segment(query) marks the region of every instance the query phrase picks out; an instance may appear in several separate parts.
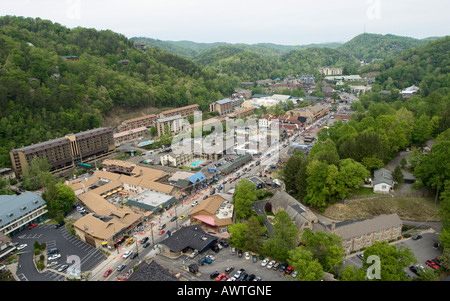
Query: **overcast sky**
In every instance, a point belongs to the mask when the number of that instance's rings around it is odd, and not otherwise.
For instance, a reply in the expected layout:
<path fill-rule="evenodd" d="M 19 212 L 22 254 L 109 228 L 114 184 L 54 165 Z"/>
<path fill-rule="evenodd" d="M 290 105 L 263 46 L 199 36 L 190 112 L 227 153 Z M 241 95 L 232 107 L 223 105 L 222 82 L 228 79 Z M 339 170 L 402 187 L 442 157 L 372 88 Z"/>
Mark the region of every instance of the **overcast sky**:
<path fill-rule="evenodd" d="M 392 34 L 417 38 L 448 35 L 450 31 L 450 0 L 308 0 L 223 0 L 131 0 L 125 1 L 107 0 L 0 0 L 0 15 L 11 15 L 47 19 L 71 28 L 79 26 L 99 29 L 109 29 L 129 37 L 148 37 L 163 40 L 188 40 L 196 42 L 221 42 L 254 44 L 263 42 L 290 45 L 330 42 L 345 42 L 357 35 L 364 32 L 383 34 Z"/>

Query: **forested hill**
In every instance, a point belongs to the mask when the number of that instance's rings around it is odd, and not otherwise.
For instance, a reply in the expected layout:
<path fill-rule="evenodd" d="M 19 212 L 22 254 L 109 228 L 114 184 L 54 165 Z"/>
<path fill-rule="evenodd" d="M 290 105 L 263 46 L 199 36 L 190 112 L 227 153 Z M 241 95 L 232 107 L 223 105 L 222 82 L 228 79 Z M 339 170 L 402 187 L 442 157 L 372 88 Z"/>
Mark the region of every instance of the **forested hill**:
<path fill-rule="evenodd" d="M 319 76 L 318 71 L 318 67 L 323 66 L 340 67 L 344 67 L 344 72 L 348 74 L 356 72 L 359 65 L 359 61 L 351 55 L 338 50 L 324 47 L 313 47 L 300 50 L 291 51 L 281 56 L 275 55 L 266 55 L 260 54 L 243 46 L 233 46 L 227 45 L 212 48 L 203 52 L 194 59 L 195 63 L 205 67 L 214 72 L 226 74 L 230 76 L 237 77 L 244 81 L 253 81 L 268 78 L 283 78 L 290 74 L 312 74 Z"/>
<path fill-rule="evenodd" d="M 434 92 L 438 92 L 444 95 L 450 93 L 450 36 L 446 36 L 429 42 L 423 45 L 409 49 L 396 56 L 363 68 L 360 72 L 380 72 L 376 77 L 376 84 L 380 85 L 382 89 L 392 90 L 392 88 L 403 89 L 410 86 L 415 85 L 420 87 L 420 94 L 425 97 Z"/>
<path fill-rule="evenodd" d="M 357 36 L 345 43 L 340 47 L 336 48 L 339 50 L 354 56 L 360 60 L 363 60 L 367 62 L 372 62 L 372 60 L 382 60 L 393 57 L 401 53 L 402 51 L 422 45 L 435 38 L 419 39 L 388 34 L 385 35 L 368 33 L 364 33 Z"/>
<path fill-rule="evenodd" d="M 215 47 L 226 46 L 237 48 L 254 52 L 260 55 L 269 56 L 280 56 L 292 51 L 301 50 L 314 47 L 319 48 L 325 47 L 328 48 L 339 48 L 343 43 L 334 42 L 330 43 L 309 44 L 303 45 L 283 45 L 271 43 L 263 43 L 251 44 L 239 43 L 233 44 L 224 42 L 204 43 L 189 41 L 165 41 L 144 37 L 134 37 L 130 40 L 137 41 L 143 41 L 147 43 L 147 46 L 158 48 L 183 57 L 192 60 L 196 58 L 201 57 L 203 53 Z"/>
<path fill-rule="evenodd" d="M 9 151 L 13 148 L 49 140 L 70 133 L 82 131 L 101 126 L 103 115 L 117 108 L 139 108 L 144 106 L 165 107 L 174 107 L 197 103 L 203 108 L 207 108 L 210 102 L 231 94 L 236 84 L 227 77 L 219 77 L 213 73 L 205 71 L 191 61 L 156 48 L 147 48 L 146 53 L 134 47 L 133 42 L 124 36 L 108 30 L 102 31 L 85 28 L 70 29 L 47 20 L 8 16 L 0 18 L 0 109 L 0 166 L 10 166 Z M 71 56 L 76 59 L 72 61 L 63 56 Z"/>

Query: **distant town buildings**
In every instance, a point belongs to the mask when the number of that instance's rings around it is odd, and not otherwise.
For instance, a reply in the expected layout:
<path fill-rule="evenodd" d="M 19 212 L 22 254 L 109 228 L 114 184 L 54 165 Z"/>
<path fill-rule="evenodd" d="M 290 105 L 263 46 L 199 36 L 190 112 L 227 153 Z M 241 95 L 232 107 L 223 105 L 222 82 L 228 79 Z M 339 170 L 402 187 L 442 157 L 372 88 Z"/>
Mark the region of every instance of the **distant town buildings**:
<path fill-rule="evenodd" d="M 226 98 L 214 102 L 210 104 L 210 112 L 215 112 L 219 113 L 220 116 L 226 115 L 232 112 L 233 110 L 233 100 L 230 98 Z"/>
<path fill-rule="evenodd" d="M 343 71 L 343 68 L 339 68 L 325 67 L 319 67 L 318 69 L 320 73 L 321 74 L 326 76 L 331 75 L 342 75 Z"/>

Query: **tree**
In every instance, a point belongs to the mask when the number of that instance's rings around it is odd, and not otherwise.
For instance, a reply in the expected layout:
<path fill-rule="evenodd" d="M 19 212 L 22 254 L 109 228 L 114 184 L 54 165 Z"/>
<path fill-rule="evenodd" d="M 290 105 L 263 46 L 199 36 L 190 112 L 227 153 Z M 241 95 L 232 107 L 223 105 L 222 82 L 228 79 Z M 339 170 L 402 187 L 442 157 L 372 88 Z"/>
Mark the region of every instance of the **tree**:
<path fill-rule="evenodd" d="M 312 253 L 315 260 L 316 258 L 323 268 L 324 271 L 330 272 L 334 272 L 333 269 L 337 269 L 342 265 L 345 255 L 344 250 L 342 246 L 342 239 L 334 233 L 332 234 L 322 231 L 318 231 L 313 234 L 310 229 L 306 229 L 302 235 L 301 240 L 305 244 L 304 248 Z"/>
<path fill-rule="evenodd" d="M 295 248 L 298 234 L 298 230 L 295 224 L 291 220 L 288 214 L 284 211 L 280 211 L 274 216 L 273 223 L 274 229 L 272 233 L 271 238 L 264 246 L 264 251 L 271 256 L 278 259 L 282 261 L 286 261 L 289 255 L 289 251 Z"/>
<path fill-rule="evenodd" d="M 53 182 L 55 182 L 54 176 L 50 173 L 51 167 L 46 158 L 42 158 L 35 156 L 32 160 L 30 164 L 25 164 L 23 171 L 23 180 L 22 187 L 28 190 L 37 190 L 48 185 Z"/>
<path fill-rule="evenodd" d="M 328 164 L 325 162 L 320 162 L 317 160 L 313 160 L 308 165 L 306 175 L 307 173 L 307 194 L 304 199 L 305 204 L 316 207 L 322 209 L 327 206 L 327 202 L 329 195 L 325 189 L 327 181 L 328 175 Z"/>
<path fill-rule="evenodd" d="M 301 281 L 318 281 L 322 279 L 324 274 L 323 269 L 321 265 L 318 260 L 313 258 L 313 253 L 307 250 L 303 247 L 298 247 L 293 250 L 289 251 L 289 255 L 288 262 L 298 273 L 297 279 Z"/>
<path fill-rule="evenodd" d="M 364 269 L 356 267 L 357 266 L 351 266 L 347 265 L 341 273 L 339 279 L 343 281 L 365 281 L 366 279 L 367 273 Z"/>
<path fill-rule="evenodd" d="M 404 181 L 404 177 L 402 171 L 399 164 L 398 164 L 392 173 L 393 180 L 398 183 L 395 185 L 400 186 Z"/>
<path fill-rule="evenodd" d="M 364 166 L 364 165 L 352 159 L 344 159 L 340 161 L 340 168 L 338 177 L 339 187 L 337 191 L 339 198 L 343 198 L 348 195 L 351 190 L 358 189 L 359 185 L 363 183 L 365 179 L 370 177 L 370 173 Z"/>
<path fill-rule="evenodd" d="M 249 250 L 251 250 L 255 252 L 259 252 L 261 250 L 263 237 L 262 236 L 262 229 L 260 224 L 256 216 L 252 216 L 248 219 L 247 228 L 247 233 L 245 243 L 245 248 Z"/>
<path fill-rule="evenodd" d="M 256 185 L 252 183 L 247 179 L 242 179 L 238 184 L 233 195 L 233 199 L 235 208 L 235 212 L 236 220 L 240 221 L 241 220 L 250 217 L 252 208 L 253 202 L 257 200 Z"/>
<path fill-rule="evenodd" d="M 421 179 L 424 185 L 428 187 L 436 190 L 436 201 L 439 194 L 439 190 L 443 187 L 445 180 L 450 179 L 450 141 L 441 141 L 432 146 L 430 154 L 426 155 L 423 159 L 415 169 L 414 172 L 415 176 Z"/>
<path fill-rule="evenodd" d="M 248 227 L 246 223 L 236 223 L 230 226 L 229 227 L 230 239 L 230 243 L 235 246 L 238 247 L 242 248 L 246 245 L 245 244 L 247 237 L 247 233 Z"/>
<path fill-rule="evenodd" d="M 386 242 L 376 242 L 364 251 L 364 259 L 363 268 L 366 270 L 373 264 L 366 261 L 372 255 L 379 257 L 380 271 L 380 281 L 403 281 L 407 280 L 404 270 L 406 268 L 417 262 L 414 253 L 407 247 L 395 245 L 390 245 Z"/>

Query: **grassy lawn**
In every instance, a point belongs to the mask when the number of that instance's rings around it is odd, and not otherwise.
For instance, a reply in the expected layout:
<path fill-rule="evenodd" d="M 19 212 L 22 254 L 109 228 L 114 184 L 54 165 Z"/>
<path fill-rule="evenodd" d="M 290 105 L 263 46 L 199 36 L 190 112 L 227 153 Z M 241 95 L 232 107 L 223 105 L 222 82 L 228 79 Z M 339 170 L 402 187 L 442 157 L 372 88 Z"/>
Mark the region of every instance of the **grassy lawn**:
<path fill-rule="evenodd" d="M 347 204 L 338 203 L 329 206 L 325 210 L 323 214 L 331 219 L 342 220 L 364 218 L 377 215 L 397 213 L 401 219 L 417 221 L 439 221 L 441 217 L 437 216 L 439 203 L 434 203 L 434 197 L 389 197 L 387 198 L 373 198 L 345 203 Z"/>

